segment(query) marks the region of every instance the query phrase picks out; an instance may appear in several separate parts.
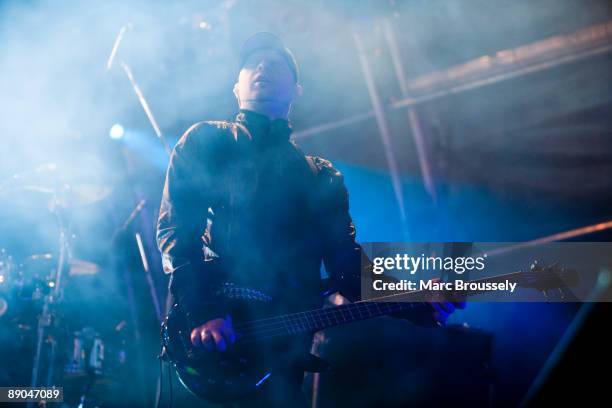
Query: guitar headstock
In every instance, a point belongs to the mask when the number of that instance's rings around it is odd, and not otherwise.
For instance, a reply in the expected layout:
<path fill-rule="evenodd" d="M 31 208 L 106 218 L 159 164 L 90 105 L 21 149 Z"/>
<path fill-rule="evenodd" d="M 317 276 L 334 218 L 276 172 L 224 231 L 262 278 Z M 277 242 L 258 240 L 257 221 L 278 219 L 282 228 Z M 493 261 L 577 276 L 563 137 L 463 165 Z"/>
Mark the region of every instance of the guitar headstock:
<path fill-rule="evenodd" d="M 519 286 L 523 287 L 536 289 L 540 291 L 548 298 L 547 290 L 558 290 L 562 299 L 568 295 L 569 287 L 577 286 L 580 281 L 578 271 L 562 267 L 559 262 L 546 266 L 535 260 L 530 266 L 529 271 L 525 272 L 521 272 L 521 277 L 517 282 Z"/>

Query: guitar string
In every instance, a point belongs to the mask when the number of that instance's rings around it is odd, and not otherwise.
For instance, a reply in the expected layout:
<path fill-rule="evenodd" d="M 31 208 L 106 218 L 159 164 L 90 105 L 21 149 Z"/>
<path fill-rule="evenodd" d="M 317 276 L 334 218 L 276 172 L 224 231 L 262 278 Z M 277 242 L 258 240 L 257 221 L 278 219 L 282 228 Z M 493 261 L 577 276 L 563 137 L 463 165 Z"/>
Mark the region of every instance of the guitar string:
<path fill-rule="evenodd" d="M 392 303 L 390 302 L 379 302 L 381 300 L 417 294 L 427 292 L 424 290 L 418 290 L 416 291 L 409 291 L 378 297 L 374 301 L 370 300 L 364 300 L 351 303 L 347 305 L 342 305 L 335 308 L 330 308 L 330 310 L 338 309 L 345 306 L 369 304 L 380 303 Z M 302 312 L 298 312 L 286 315 L 273 317 L 254 320 L 242 323 L 234 326 L 237 327 L 242 327 L 253 324 L 258 324 L 265 321 L 271 321 L 281 319 L 285 316 L 288 316 L 306 313 L 317 313 L 320 311 L 326 309 L 318 309 L 314 310 L 306 311 Z M 529 275 L 534 273 L 528 272 L 517 272 L 509 274 L 493 277 L 497 279 L 504 278 L 508 278 L 513 275 L 521 273 L 519 274 Z M 410 303 L 412 302 L 406 301 L 402 301 L 399 303 Z"/>
<path fill-rule="evenodd" d="M 325 327 L 327 325 L 324 320 L 325 317 L 331 325 L 335 325 L 331 318 L 333 317 L 336 323 L 345 323 L 351 320 L 359 320 L 364 319 L 362 312 L 369 315 L 365 318 L 397 312 L 410 303 L 412 308 L 416 304 L 421 304 L 425 302 L 383 302 L 359 301 L 354 303 L 333 308 L 299 312 L 291 314 L 247 322 L 236 326 L 237 332 L 241 332 L 242 337 L 249 336 L 260 336 L 272 331 L 280 331 L 280 334 L 288 333 L 287 334 L 303 332 L 315 329 L 309 325 L 311 319 L 317 325 L 316 317 L 318 316 L 320 321 L 319 324 Z M 388 295 L 380 298 L 393 298 L 424 291 L 411 291 L 397 294 Z M 368 308 L 375 304 L 380 312 L 374 316 L 370 316 L 371 312 Z M 382 313 L 380 309 L 380 305 L 384 305 L 390 309 Z M 351 309 L 359 315 L 356 319 L 352 312 L 351 314 Z M 392 306 L 401 306 L 396 310 L 391 309 Z M 267 324 L 260 324 L 266 320 Z M 311 314 L 310 319 L 307 313 Z M 348 320 L 345 315 L 349 316 Z"/>
<path fill-rule="evenodd" d="M 253 326 L 257 328 L 276 326 L 280 324 L 285 324 L 287 321 L 298 324 L 303 321 L 309 322 L 309 320 L 315 320 L 315 318 L 319 317 L 321 321 L 326 317 L 330 321 L 329 317 L 340 315 L 344 312 L 350 316 L 352 316 L 351 309 L 359 313 L 367 310 L 375 304 L 380 309 L 380 304 L 391 303 L 397 303 L 395 302 L 366 302 L 360 303 L 357 302 L 326 309 L 319 309 L 308 311 L 297 312 L 265 319 L 251 321 L 235 325 L 234 328 L 238 330 L 246 330 Z M 271 321 L 266 324 L 262 324 L 261 322 L 269 320 Z M 397 302 L 409 304 L 413 302 Z"/>
<path fill-rule="evenodd" d="M 387 306 L 391 304 L 399 304 L 403 308 L 407 308 L 406 305 L 411 308 L 426 302 L 382 302 L 360 301 L 353 303 L 327 309 L 318 309 L 311 311 L 298 312 L 286 315 L 246 322 L 235 326 L 236 331 L 259 330 L 263 332 L 267 330 L 272 330 L 279 326 L 284 326 L 280 329 L 286 328 L 289 330 L 305 328 L 305 330 L 310 330 L 310 320 L 316 321 L 317 316 L 322 325 L 327 326 L 323 319 L 327 319 L 333 326 L 332 317 L 338 323 L 340 322 L 339 317 L 344 322 L 348 321 L 344 315 L 348 315 L 350 320 L 359 320 L 364 314 L 371 315 L 369 308 L 376 306 L 379 310 L 378 315 L 382 315 L 395 312 L 380 312 L 381 305 Z M 266 324 L 260 323 L 269 320 Z M 351 312 L 356 311 L 355 315 Z M 400 295 L 413 292 L 407 292 Z M 390 296 L 397 296 L 397 294 Z"/>
<path fill-rule="evenodd" d="M 280 330 L 289 334 L 296 332 L 302 332 L 315 329 L 310 326 L 310 320 L 315 321 L 315 327 L 317 323 L 315 314 L 311 315 L 309 320 L 307 313 L 316 313 L 319 315 L 319 324 L 324 327 L 329 326 L 325 321 L 326 318 L 330 326 L 339 323 L 345 323 L 351 320 L 360 320 L 364 319 L 392 313 L 406 309 L 406 305 L 412 308 L 428 304 L 425 302 L 382 302 L 361 301 L 333 308 L 327 309 L 319 309 L 314 311 L 300 312 L 279 317 L 271 318 L 279 321 L 269 323 L 258 327 L 247 327 L 241 326 L 242 336 L 251 336 L 262 335 L 270 331 Z M 370 307 L 375 304 L 379 310 L 372 315 Z M 382 312 L 381 305 L 389 309 Z M 351 313 L 351 305 L 356 314 Z M 399 294 L 395 294 L 387 297 L 394 297 Z M 350 316 L 348 320 L 344 315 Z M 396 310 L 391 308 L 396 306 Z M 365 318 L 363 314 L 368 314 Z M 358 315 L 356 319 L 354 315 Z M 336 321 L 334 323 L 331 318 Z"/>
<path fill-rule="evenodd" d="M 342 312 L 345 311 L 355 320 L 359 320 L 394 313 L 402 310 L 409 304 L 412 309 L 416 305 L 422 305 L 426 302 L 383 302 L 360 301 L 331 308 L 300 312 L 286 315 L 256 320 L 237 325 L 236 327 L 241 327 L 240 340 L 241 344 L 282 335 L 298 334 L 309 331 L 314 329 L 307 327 L 310 323 L 308 319 L 307 313 L 313 313 L 311 318 L 316 324 L 315 313 L 319 314 L 322 325 L 326 326 L 323 317 L 327 318 L 331 325 L 334 325 L 330 317 L 334 317 L 335 323 L 346 323 L 347 319 Z M 356 319 L 349 309 L 351 308 L 361 315 L 361 312 L 365 312 L 370 313 L 369 307 L 376 306 L 379 312 L 367 317 L 360 316 Z M 379 299 L 398 297 L 416 292 L 412 291 L 380 297 Z M 269 322 L 258 327 L 247 327 L 262 322 Z M 384 305 L 388 310 L 382 311 L 380 305 Z M 517 272 L 524 274 L 530 274 L 523 272 Z M 339 321 L 341 317 L 345 321 Z M 305 318 L 306 324 L 303 323 Z M 512 275 L 517 273 L 507 274 Z"/>
<path fill-rule="evenodd" d="M 235 325 L 235 327 L 243 327 L 247 325 L 254 324 L 259 324 L 266 321 L 281 319 L 285 316 L 289 316 L 294 315 L 305 313 L 319 313 L 327 309 L 316 309 L 314 310 L 305 311 L 301 312 L 297 312 L 281 316 L 277 316 L 266 318 L 254 320 L 242 323 Z M 332 308 L 328 308 L 331 310 L 335 310 L 341 308 L 352 306 L 358 306 L 379 303 L 392 303 L 390 302 L 381 302 L 377 301 L 382 298 L 378 298 L 374 301 L 363 300 L 344 305 L 342 305 Z M 423 292 L 425 291 L 412 291 L 408 292 L 404 292 L 387 296 L 383 298 L 392 297 L 399 297 Z M 411 303 L 407 301 L 403 301 L 403 303 Z"/>
<path fill-rule="evenodd" d="M 325 317 L 329 323 L 326 323 L 322 317 L 318 322 L 313 318 L 309 319 L 315 322 L 314 327 L 318 323 L 324 327 L 332 326 L 341 323 L 347 323 L 351 321 L 362 320 L 387 314 L 396 312 L 406 308 L 410 303 L 410 308 L 417 307 L 423 303 L 393 302 L 382 303 L 370 302 L 367 304 L 360 304 L 355 310 L 356 314 L 350 313 L 342 313 L 342 311 L 336 311 L 337 307 L 330 310 L 334 314 L 325 313 Z M 302 317 L 297 317 L 292 320 L 287 322 L 280 322 L 274 325 L 267 325 L 263 327 L 256 327 L 248 329 L 237 330 L 243 337 L 247 335 L 261 335 L 271 331 L 279 330 L 290 334 L 296 332 L 301 332 L 314 330 L 309 320 L 295 320 L 297 319 L 306 319 Z M 376 303 L 378 311 L 372 312 L 369 308 L 372 303 Z M 384 305 L 388 310 L 382 310 L 380 305 Z M 348 320 L 345 315 L 349 316 Z M 333 317 L 333 322 L 330 317 Z"/>
<path fill-rule="evenodd" d="M 348 305 L 344 305 L 329 310 L 325 309 L 321 309 L 313 311 L 298 312 L 272 318 L 276 321 L 265 324 L 259 324 L 258 326 L 252 327 L 254 322 L 247 322 L 249 325 L 236 325 L 235 329 L 246 330 L 250 328 L 263 328 L 273 326 L 283 325 L 288 322 L 298 324 L 301 322 L 306 321 L 309 326 L 311 320 L 315 321 L 319 319 L 322 323 L 325 317 L 326 319 L 331 322 L 331 317 L 339 316 L 343 316 L 343 312 L 347 312 L 344 314 L 352 315 L 351 311 L 346 306 Z M 353 309 L 357 312 L 364 311 L 367 309 L 362 308 L 358 308 L 362 305 L 353 305 Z M 310 312 L 311 316 L 307 316 Z"/>
<path fill-rule="evenodd" d="M 267 338 L 271 336 L 275 336 L 285 334 L 289 334 L 305 332 L 310 330 L 310 328 L 304 325 L 295 325 L 292 327 L 276 327 L 268 328 L 264 330 L 257 330 L 249 332 L 241 332 L 242 341 L 255 338 L 256 339 L 262 339 Z M 335 323 L 342 323 L 341 319 L 334 319 L 338 321 Z M 389 312 L 393 312 L 393 308 L 389 308 Z"/>
<path fill-rule="evenodd" d="M 310 327 L 310 320 L 314 321 L 316 326 L 316 318 L 318 317 L 322 326 L 326 326 L 324 319 L 326 319 L 333 325 L 332 318 L 338 323 L 362 319 L 365 313 L 369 318 L 371 314 L 370 308 L 375 305 L 379 309 L 379 313 L 374 315 L 382 315 L 394 312 L 398 310 L 393 310 L 382 312 L 380 310 L 382 304 L 385 307 L 390 307 L 390 305 L 399 306 L 399 311 L 403 308 L 413 308 L 419 305 L 426 304 L 426 302 L 383 302 L 359 301 L 354 303 L 327 309 L 319 309 L 312 311 L 299 312 L 287 315 L 279 316 L 271 318 L 248 322 L 236 326 L 236 331 L 246 332 L 250 329 L 252 334 L 261 333 L 268 331 L 277 329 L 290 331 L 302 331 L 315 329 Z M 386 296 L 388 298 L 414 293 L 414 291 Z M 262 325 L 261 321 L 271 320 L 267 323 Z M 348 320 L 345 315 L 349 316 Z M 355 310 L 355 314 L 351 313 Z M 310 312 L 311 316 L 307 316 Z"/>
<path fill-rule="evenodd" d="M 247 343 L 253 341 L 266 339 L 277 336 L 284 335 L 296 334 L 309 331 L 308 329 L 300 328 L 294 331 L 289 332 L 283 328 L 278 328 L 274 329 L 267 329 L 273 333 L 252 333 L 242 334 L 240 341 L 242 343 Z M 401 307 L 400 308 L 392 309 L 384 312 L 383 314 L 388 314 L 403 310 Z M 402 306 L 406 302 L 396 302 L 395 306 Z M 343 322 L 337 322 L 340 323 L 345 323 Z M 392 303 L 387 303 L 390 305 Z"/>
<path fill-rule="evenodd" d="M 307 324 L 304 324 L 302 318 L 297 315 L 306 315 L 307 312 L 299 312 L 292 314 L 263 320 L 280 319 L 281 321 L 263 326 L 251 328 L 251 332 L 242 330 L 241 334 L 241 343 L 265 339 L 281 335 L 286 335 L 302 333 L 314 329 L 307 326 L 310 324 L 306 319 Z M 400 311 L 408 307 L 413 308 L 417 306 L 427 304 L 424 302 L 382 302 L 360 301 L 354 303 L 327 309 L 319 309 L 315 311 L 328 318 L 328 321 L 333 325 L 330 316 L 337 317 L 335 323 L 347 323 L 346 314 L 350 315 L 355 320 L 359 320 L 352 314 L 348 308 L 352 306 L 354 310 L 360 314 L 366 311 L 370 314 L 369 307 L 376 306 L 379 310 L 369 317 L 358 316 L 362 319 L 388 314 Z M 293 326 L 286 325 L 287 321 L 282 321 L 285 317 Z M 381 310 L 381 304 L 388 309 L 384 311 Z M 345 308 L 348 313 L 342 313 Z M 321 319 L 324 327 L 326 323 Z M 389 295 L 390 297 L 398 296 L 396 295 Z M 280 323 L 283 327 L 277 327 Z M 339 318 L 343 319 L 342 322 Z"/>
<path fill-rule="evenodd" d="M 250 321 L 238 324 L 233 327 L 237 330 L 247 330 L 251 326 L 258 326 L 258 328 L 273 326 L 284 325 L 288 322 L 297 324 L 298 326 L 302 325 L 302 321 L 309 319 L 308 313 L 311 314 L 310 319 L 314 318 L 315 314 L 321 316 L 321 320 L 325 318 L 333 317 L 335 315 L 341 315 L 345 310 L 348 315 L 351 315 L 351 308 L 357 312 L 361 312 L 374 305 L 378 307 L 382 304 L 397 303 L 407 304 L 414 303 L 424 303 L 422 302 L 410 302 L 406 301 L 400 302 L 359 301 L 356 302 L 327 309 L 319 309 L 288 314 L 284 315 Z M 412 291 L 410 292 L 404 292 L 397 294 L 390 295 L 389 297 L 398 297 L 423 291 Z M 265 325 L 263 322 L 267 322 Z"/>

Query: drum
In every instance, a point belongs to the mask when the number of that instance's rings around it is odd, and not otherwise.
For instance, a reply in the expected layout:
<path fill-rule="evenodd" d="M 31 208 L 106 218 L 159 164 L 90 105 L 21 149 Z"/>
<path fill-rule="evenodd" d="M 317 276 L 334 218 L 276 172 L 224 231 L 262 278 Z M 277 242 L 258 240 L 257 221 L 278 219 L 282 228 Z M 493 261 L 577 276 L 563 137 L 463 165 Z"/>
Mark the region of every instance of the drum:
<path fill-rule="evenodd" d="M 75 332 L 68 351 L 67 362 L 64 369 L 64 374 L 66 378 L 70 378 L 88 376 L 101 376 L 104 372 L 104 353 L 105 349 L 104 344 L 99 334 L 91 327 L 84 327 L 83 329 Z"/>
<path fill-rule="evenodd" d="M 92 326 L 87 326 L 79 330 L 74 332 L 70 341 L 66 342 L 68 347 L 66 351 L 66 363 L 64 367 L 64 378 L 69 380 L 77 378 L 88 377 L 111 379 L 123 371 L 126 361 L 126 343 L 123 341 L 105 341 L 101 335 Z"/>

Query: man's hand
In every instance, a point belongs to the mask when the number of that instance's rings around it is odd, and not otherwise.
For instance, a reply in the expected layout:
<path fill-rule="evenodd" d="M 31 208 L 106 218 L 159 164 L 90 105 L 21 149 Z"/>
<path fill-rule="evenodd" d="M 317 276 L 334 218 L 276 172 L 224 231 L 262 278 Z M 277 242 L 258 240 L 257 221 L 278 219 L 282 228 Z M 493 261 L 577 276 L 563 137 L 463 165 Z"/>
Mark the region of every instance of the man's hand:
<path fill-rule="evenodd" d="M 434 309 L 433 316 L 438 323 L 443 326 L 450 315 L 457 309 L 463 309 L 467 306 L 465 301 L 450 301 L 446 298 L 442 292 L 435 292 L 432 297 L 429 303 L 432 307 Z M 440 282 L 440 278 L 436 278 L 431 280 L 434 282 Z"/>
<path fill-rule="evenodd" d="M 234 343 L 237 338 L 232 326 L 231 318 L 228 314 L 225 318 L 219 318 L 211 320 L 193 329 L 190 336 L 192 344 L 196 347 L 202 347 L 210 351 L 216 350 L 222 352 L 226 350 L 229 345 Z"/>
<path fill-rule="evenodd" d="M 430 302 L 430 304 L 434 309 L 434 319 L 442 325 L 444 325 L 449 316 L 457 309 L 463 309 L 467 306 L 465 301 L 460 302 L 442 301 L 440 302 Z"/>

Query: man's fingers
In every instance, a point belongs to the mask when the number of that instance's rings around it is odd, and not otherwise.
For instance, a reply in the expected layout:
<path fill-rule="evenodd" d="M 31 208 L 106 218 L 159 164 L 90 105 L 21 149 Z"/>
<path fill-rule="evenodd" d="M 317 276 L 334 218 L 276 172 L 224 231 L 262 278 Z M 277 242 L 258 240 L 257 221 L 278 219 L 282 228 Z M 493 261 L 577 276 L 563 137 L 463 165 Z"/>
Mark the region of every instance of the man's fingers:
<path fill-rule="evenodd" d="M 201 337 L 200 328 L 196 328 L 192 330 L 190 337 L 191 339 L 191 343 L 196 347 L 201 347 L 202 345 L 202 341 Z"/>
<path fill-rule="evenodd" d="M 446 301 L 444 301 L 440 303 L 441 307 L 449 314 L 453 313 L 455 311 L 455 307 L 453 303 Z"/>
<path fill-rule="evenodd" d="M 235 342 L 235 335 L 232 331 L 224 330 L 223 335 L 220 330 L 215 330 L 196 328 L 191 332 L 191 342 L 196 347 L 202 347 L 210 351 L 217 350 L 222 352 L 226 350 L 227 346 L 227 341 L 231 343 Z"/>
<path fill-rule="evenodd" d="M 211 351 L 215 349 L 215 341 L 211 331 L 200 327 L 198 327 L 191 332 L 191 341 L 194 346 L 200 348 L 202 347 L 206 349 Z"/>
<path fill-rule="evenodd" d="M 219 318 L 211 320 L 200 326 L 192 330 L 191 335 L 190 333 L 191 343 L 196 347 L 203 347 L 210 351 L 217 350 L 221 352 L 226 351 L 228 344 L 233 344 L 236 340 L 236 335 L 232 327 L 232 322 L 231 318 L 228 314 L 225 318 Z"/>
<path fill-rule="evenodd" d="M 202 344 L 205 349 L 209 351 L 213 351 L 217 349 L 218 348 L 217 343 L 215 336 L 215 331 L 208 329 L 202 329 L 201 334 Z"/>
<path fill-rule="evenodd" d="M 207 329 L 200 329 L 201 346 L 203 346 L 206 350 L 211 351 L 215 349 L 215 342 L 212 333 L 212 331 Z"/>
<path fill-rule="evenodd" d="M 226 339 L 229 344 L 233 344 L 235 342 L 236 338 L 234 330 L 230 327 L 223 327 L 221 330 L 222 336 Z"/>
<path fill-rule="evenodd" d="M 434 318 L 440 323 L 444 324 L 450 315 L 455 312 L 456 309 L 463 309 L 467 306 L 465 301 L 452 301 L 453 297 L 449 297 L 444 293 L 436 291 L 430 295 L 429 303 L 433 308 L 435 310 L 434 314 Z M 431 280 L 434 282 L 440 282 L 440 278 L 435 278 Z"/>
<path fill-rule="evenodd" d="M 220 332 L 221 331 L 212 331 L 212 336 L 216 345 L 217 350 L 221 352 L 225 351 L 227 347 L 226 342 L 223 336 Z"/>
<path fill-rule="evenodd" d="M 436 323 L 437 321 L 438 323 L 439 324 L 444 325 L 446 319 L 444 315 L 443 317 L 439 312 L 434 312 L 433 316 Z"/>
<path fill-rule="evenodd" d="M 451 306 L 449 302 L 442 300 L 433 300 L 429 302 L 432 307 L 437 311 L 442 312 L 449 314 L 453 312 L 455 308 Z"/>
<path fill-rule="evenodd" d="M 446 311 L 441 307 L 440 303 L 436 302 L 432 302 L 434 303 L 430 303 L 431 305 L 434 309 L 437 316 L 443 317 L 448 315 Z"/>
<path fill-rule="evenodd" d="M 453 303 L 457 309 L 465 309 L 466 307 L 466 302 L 464 301 L 460 301 L 462 302 L 453 302 Z"/>
<path fill-rule="evenodd" d="M 431 303 L 431 304 L 435 311 L 433 315 L 435 320 L 442 324 L 443 325 L 446 321 L 448 317 L 448 313 L 442 309 L 442 308 L 439 303 Z"/>
<path fill-rule="evenodd" d="M 231 316 L 228 314 L 225 318 L 225 324 L 222 328 L 222 333 L 225 338 L 230 344 L 234 343 L 236 339 L 236 335 L 233 329 Z"/>

